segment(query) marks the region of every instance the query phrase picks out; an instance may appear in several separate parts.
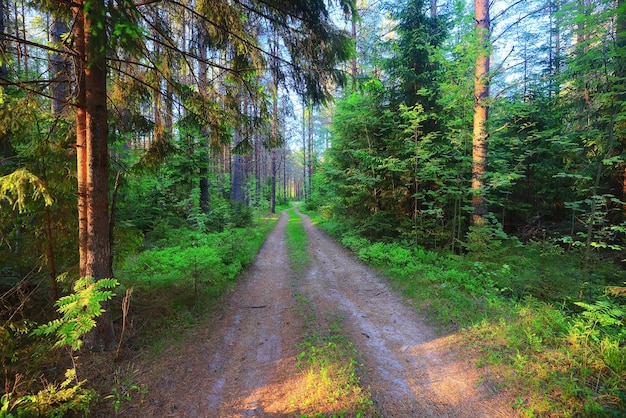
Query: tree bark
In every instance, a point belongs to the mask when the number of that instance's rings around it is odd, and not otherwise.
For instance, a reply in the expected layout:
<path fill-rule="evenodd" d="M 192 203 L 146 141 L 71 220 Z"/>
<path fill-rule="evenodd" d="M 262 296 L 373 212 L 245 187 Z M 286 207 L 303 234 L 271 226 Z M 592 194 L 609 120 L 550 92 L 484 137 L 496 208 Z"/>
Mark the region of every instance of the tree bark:
<path fill-rule="evenodd" d="M 1 51 L 7 51 L 6 44 L 6 40 L 4 35 L 6 30 L 5 23 L 5 9 L 6 11 L 5 2 L 7 0 L 0 0 L 0 45 Z M 6 80 L 8 77 L 8 73 L 6 64 L 4 58 L 0 63 L 0 79 Z M 1 90 L 4 87 L 0 87 Z"/>
<path fill-rule="evenodd" d="M 312 160 L 313 150 L 313 133 L 312 116 L 313 108 L 314 107 L 310 106 L 308 114 L 308 195 L 310 199 L 312 191 L 312 186 L 313 164 Z"/>
<path fill-rule="evenodd" d="M 111 240 L 109 228 L 109 167 L 106 82 L 107 78 L 106 58 L 107 36 L 104 29 L 106 16 L 104 0 L 90 0 L 89 13 L 84 14 L 85 0 L 79 0 L 77 6 L 75 28 L 77 46 L 81 48 L 78 60 L 79 91 L 77 113 L 77 137 L 79 177 L 79 231 L 80 251 L 80 272 L 82 277 L 91 277 L 97 280 L 113 276 L 110 260 L 111 252 Z M 86 346 L 94 350 L 115 350 L 115 337 L 111 317 L 108 306 L 104 306 L 105 311 L 97 320 L 96 328 L 85 337 Z"/>
<path fill-rule="evenodd" d="M 202 152 L 199 173 L 199 183 L 200 193 L 199 202 L 201 213 L 208 214 L 210 210 L 210 189 L 209 174 L 210 152 L 209 142 L 210 128 L 205 126 L 201 131 L 202 132 L 201 141 Z M 202 29 L 200 38 L 199 55 L 201 59 L 198 63 L 198 79 L 200 83 L 197 87 L 205 99 L 207 98 L 206 89 L 209 84 L 208 75 L 208 70 L 206 62 L 207 58 L 207 49 L 205 45 L 206 39 L 206 33 Z"/>
<path fill-rule="evenodd" d="M 484 177 L 487 167 L 488 135 L 487 131 L 489 88 L 490 42 L 489 0 L 475 0 L 475 26 L 478 39 L 478 48 L 475 66 L 474 91 L 474 108 L 473 131 L 472 158 L 472 200 L 473 212 L 471 218 L 472 224 L 478 226 L 483 225 L 487 210 L 484 186 Z"/>
<path fill-rule="evenodd" d="M 87 128 L 86 125 L 86 109 L 85 62 L 86 55 L 85 46 L 84 17 L 82 1 L 78 6 L 74 7 L 73 13 L 74 19 L 74 47 L 76 54 L 74 62 L 76 77 L 76 101 L 75 105 L 76 129 L 77 175 L 78 220 L 79 262 L 79 273 L 81 277 L 85 277 L 87 272 L 86 266 L 87 242 L 87 194 L 86 190 L 87 180 L 86 135 Z"/>
<path fill-rule="evenodd" d="M 242 155 L 235 154 L 233 158 L 232 171 L 231 188 L 230 199 L 234 202 L 244 203 L 244 166 L 243 168 L 244 160 Z M 234 146 L 237 147 L 243 140 L 242 136 L 238 128 L 235 131 L 235 139 Z"/>
<path fill-rule="evenodd" d="M 306 117 L 308 105 L 307 105 L 305 100 L 303 100 L 302 128 L 302 139 L 303 161 L 303 169 L 302 192 L 303 200 L 307 199 L 306 183 L 307 175 L 307 153 L 306 148 L 307 150 L 306 143 Z"/>
<path fill-rule="evenodd" d="M 51 93 L 52 99 L 51 110 L 54 115 L 60 115 L 64 113 L 67 108 L 67 100 L 69 96 L 69 77 L 70 71 L 68 59 L 60 54 L 54 52 L 50 54 L 50 67 L 51 77 L 53 81 L 51 85 Z M 62 36 L 70 31 L 66 22 L 52 14 L 50 28 L 50 38 L 53 43 L 57 45 L 62 43 Z"/>

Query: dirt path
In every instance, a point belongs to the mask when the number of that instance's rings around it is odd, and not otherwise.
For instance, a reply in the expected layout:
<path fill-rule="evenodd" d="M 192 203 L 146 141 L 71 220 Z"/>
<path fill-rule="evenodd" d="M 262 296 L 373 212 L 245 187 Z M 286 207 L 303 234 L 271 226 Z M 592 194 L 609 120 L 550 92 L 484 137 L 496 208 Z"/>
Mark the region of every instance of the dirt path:
<path fill-rule="evenodd" d="M 460 359 L 454 349 L 452 337 L 439 338 L 425 325 L 414 309 L 405 304 L 383 281 L 346 251 L 313 226 L 308 218 L 302 215 L 309 242 L 310 264 L 307 273 L 295 283 L 290 271 L 284 240 L 287 216 L 284 212 L 252 265 L 220 312 L 194 330 L 182 347 L 165 349 L 161 356 L 164 361 L 149 368 L 138 366 L 143 372 L 139 379 L 148 383 L 149 393 L 142 405 L 136 405 L 123 416 L 148 417 L 265 417 L 300 416 L 296 400 L 306 391 L 305 377 L 295 366 L 304 325 L 296 312 L 295 291 L 309 299 L 316 312 L 344 317 L 342 327 L 363 357 L 362 383 L 371 387 L 374 404 L 384 417 L 513 417 L 513 412 L 480 384 L 480 375 L 468 360 Z"/>

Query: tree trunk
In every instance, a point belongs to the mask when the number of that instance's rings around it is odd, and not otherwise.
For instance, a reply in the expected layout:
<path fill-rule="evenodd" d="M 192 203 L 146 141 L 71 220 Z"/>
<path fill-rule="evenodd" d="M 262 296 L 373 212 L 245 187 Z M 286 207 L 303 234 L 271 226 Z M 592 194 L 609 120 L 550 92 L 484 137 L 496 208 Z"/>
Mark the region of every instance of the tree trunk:
<path fill-rule="evenodd" d="M 64 113 L 69 95 L 69 76 L 70 72 L 69 63 L 66 57 L 60 54 L 54 52 L 50 54 L 50 71 L 52 80 L 51 89 L 52 103 L 51 108 L 53 115 L 60 115 Z M 70 31 L 66 22 L 60 18 L 52 15 L 50 27 L 50 40 L 58 47 L 62 42 L 62 36 Z"/>
<path fill-rule="evenodd" d="M 262 186 L 261 169 L 261 142 L 259 138 L 256 138 L 254 144 L 254 151 L 255 159 L 254 157 L 255 167 L 254 165 L 255 173 L 255 207 L 258 208 L 260 204 Z"/>
<path fill-rule="evenodd" d="M 618 0 L 617 4 L 616 23 L 616 37 L 617 41 L 618 55 L 624 56 L 626 53 L 626 0 Z M 618 93 L 616 106 L 621 107 L 622 112 L 626 111 L 626 62 L 622 59 L 618 64 L 616 75 L 617 80 L 616 87 Z M 622 201 L 626 202 L 626 166 L 623 169 L 622 192 Z M 626 215 L 626 203 L 622 207 L 624 215 Z M 622 148 L 626 147 L 626 144 L 622 144 Z"/>
<path fill-rule="evenodd" d="M 312 191 L 312 184 L 313 166 L 312 162 L 313 148 L 313 134 L 312 115 L 313 109 L 311 105 L 308 114 L 308 195 L 310 199 Z"/>
<path fill-rule="evenodd" d="M 230 194 L 231 201 L 235 202 L 244 203 L 244 166 L 243 168 L 244 160 L 242 155 L 235 154 L 233 158 L 232 170 L 231 187 L 231 196 Z M 235 141 L 234 146 L 236 147 L 240 144 L 243 139 L 241 134 L 237 128 L 235 131 Z"/>
<path fill-rule="evenodd" d="M 77 138 L 76 142 L 77 160 L 77 191 L 78 205 L 79 259 L 79 273 L 82 278 L 86 275 L 86 265 L 85 265 L 87 250 L 87 194 L 86 190 L 87 178 L 86 137 L 86 104 L 85 71 L 85 40 L 83 6 L 82 4 L 74 8 L 73 13 L 75 22 L 74 25 L 75 48 L 76 98 L 75 110 Z"/>
<path fill-rule="evenodd" d="M 199 202 L 201 213 L 208 214 L 210 210 L 209 171 L 210 156 L 209 137 L 210 134 L 209 127 L 202 128 L 202 145 L 204 153 L 201 156 L 199 175 L 199 183 L 200 193 Z M 201 85 L 197 85 L 199 90 L 205 99 L 207 98 L 206 89 L 209 84 L 208 75 L 208 67 L 206 63 L 207 57 L 207 49 L 204 45 L 206 41 L 206 33 L 201 30 L 201 40 L 199 50 L 200 59 L 198 63 L 198 78 Z"/>
<path fill-rule="evenodd" d="M 303 169 L 302 192 L 303 200 L 307 199 L 306 183 L 307 173 L 307 166 L 306 135 L 306 118 L 307 110 L 308 106 L 307 106 L 305 101 L 303 101 L 302 129 L 302 135 L 303 135 L 302 139 L 303 161 Z"/>
<path fill-rule="evenodd" d="M 276 148 L 273 148 L 271 152 L 271 185 L 270 208 L 270 213 L 276 213 L 276 181 L 277 173 L 276 152 Z"/>
<path fill-rule="evenodd" d="M 478 51 L 475 66 L 474 93 L 474 109 L 472 155 L 472 200 L 473 212 L 471 218 L 472 224 L 479 226 L 484 224 L 484 218 L 487 212 L 484 185 L 483 181 L 487 166 L 488 136 L 486 124 L 488 119 L 489 79 L 490 49 L 490 33 L 489 0 L 475 0 L 476 28 L 476 34 L 478 38 Z"/>
<path fill-rule="evenodd" d="M 357 53 L 354 53 L 352 58 L 351 65 L 351 74 L 353 78 L 353 89 L 356 85 L 356 77 L 358 73 Z M 356 51 L 357 39 L 357 15 L 353 13 L 352 18 L 352 36 Z"/>
<path fill-rule="evenodd" d="M 66 106 L 69 93 L 69 63 L 67 58 L 57 53 L 50 53 L 50 71 L 53 81 L 51 85 L 51 92 L 52 100 L 51 111 L 54 116 L 59 116 L 63 115 L 68 107 Z M 59 297 L 56 279 L 56 267 L 53 236 L 52 217 L 50 207 L 45 207 L 45 217 L 47 244 L 47 252 L 52 298 L 55 303 Z M 62 35 L 69 31 L 68 25 L 52 14 L 50 28 L 50 38 L 53 43 L 60 44 L 62 40 Z M 44 178 L 46 178 L 45 161 L 42 161 L 43 167 Z M 0 10 L 0 17 L 4 13 Z"/>
<path fill-rule="evenodd" d="M 110 260 L 111 250 L 111 241 L 109 233 L 109 169 L 106 83 L 107 77 L 105 50 L 107 46 L 106 31 L 99 29 L 105 26 L 105 7 L 104 0 L 90 0 L 89 14 L 83 14 L 85 0 L 80 0 L 77 7 L 75 29 L 84 41 L 84 55 L 79 53 L 80 66 L 79 103 L 85 112 L 77 111 L 77 128 L 80 127 L 77 137 L 78 148 L 84 150 L 78 154 L 78 165 L 81 171 L 79 177 L 79 195 L 84 193 L 84 197 L 79 197 L 79 218 L 87 218 L 80 222 L 79 240 L 83 240 L 80 247 L 80 258 L 81 276 L 97 279 L 113 277 Z M 93 350 L 111 350 L 115 348 L 115 339 L 110 312 L 105 305 L 105 311 L 97 320 L 96 328 L 85 337 L 85 344 Z M 81 42 L 77 36 L 77 44 Z"/>
<path fill-rule="evenodd" d="M 276 89 L 277 90 L 276 80 L 275 79 L 274 90 L 272 118 L 271 159 L 271 184 L 270 207 L 270 213 L 276 213 L 276 186 L 278 170 L 277 163 L 277 125 L 278 109 Z"/>
<path fill-rule="evenodd" d="M 5 16 L 6 12 L 5 1 L 7 0 L 0 0 L 0 45 L 1 51 L 7 51 L 6 39 L 4 34 L 6 29 L 5 24 Z M 8 73 L 5 61 L 3 58 L 0 62 L 0 79 L 5 80 L 8 78 Z M 0 86 L 0 90 L 4 88 Z"/>
<path fill-rule="evenodd" d="M 273 64 L 273 72 L 272 99 L 273 103 L 272 112 L 271 146 L 271 184 L 270 207 L 270 213 L 276 213 L 276 185 L 278 172 L 277 161 L 278 131 L 278 64 L 275 58 Z M 276 36 L 275 36 L 272 48 L 275 57 L 278 55 L 278 49 L 277 45 L 278 41 Z"/>

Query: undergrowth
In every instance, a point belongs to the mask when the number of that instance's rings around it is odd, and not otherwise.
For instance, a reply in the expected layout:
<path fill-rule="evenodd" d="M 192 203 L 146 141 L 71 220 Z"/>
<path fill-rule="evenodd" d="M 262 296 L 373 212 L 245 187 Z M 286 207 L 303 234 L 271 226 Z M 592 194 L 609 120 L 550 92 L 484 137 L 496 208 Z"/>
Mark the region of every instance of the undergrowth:
<path fill-rule="evenodd" d="M 229 229 L 222 232 L 206 233 L 199 236 L 192 231 L 181 229 L 171 232 L 176 238 L 177 246 L 163 246 L 146 250 L 128 258 L 118 273 L 123 286 L 134 289 L 133 302 L 134 309 L 150 313 L 139 318 L 143 332 L 130 339 L 130 343 L 142 345 L 148 342 L 161 343 L 163 334 L 171 335 L 170 329 L 193 327 L 209 306 L 215 303 L 228 289 L 232 288 L 239 273 L 253 261 L 267 235 L 275 223 L 276 217 L 270 217 L 261 220 L 250 227 Z M 186 233 L 189 239 L 184 239 Z"/>
<path fill-rule="evenodd" d="M 620 291 L 609 293 L 606 289 L 623 289 L 623 272 L 599 260 L 591 273 L 583 272 L 580 255 L 566 251 L 558 245 L 544 240 L 523 245 L 515 240 L 505 238 L 489 242 L 477 251 L 469 241 L 466 254 L 437 253 L 407 242 L 371 242 L 350 232 L 344 225 L 317 217 L 320 226 L 357 254 L 364 261 L 380 270 L 423 310 L 436 325 L 448 331 L 461 331 L 468 349 L 479 354 L 478 366 L 484 367 L 493 387 L 500 387 L 515 395 L 510 401 L 512 407 L 525 416 L 623 416 L 626 411 L 626 298 Z M 622 287 L 605 287 L 611 285 L 622 283 Z"/>
<path fill-rule="evenodd" d="M 185 329 L 195 326 L 209 313 L 211 309 L 235 283 L 237 277 L 252 261 L 277 220 L 276 216 L 271 215 L 259 219 L 247 228 L 234 228 L 219 232 L 200 234 L 196 231 L 183 228 L 169 231 L 171 238 L 161 235 L 157 244 L 148 240 L 146 244 L 147 249 L 130 256 L 119 266 L 118 273 L 121 294 L 125 289 L 133 289 L 128 321 L 129 326 L 123 344 L 124 349 L 119 360 L 113 364 L 108 363 L 99 365 L 98 369 L 108 371 L 106 376 L 97 379 L 98 383 L 93 386 L 99 395 L 97 403 L 92 402 L 92 410 L 96 410 L 99 416 L 122 416 L 129 405 L 142 402 L 149 390 L 133 372 L 132 360 L 138 352 L 150 356 L 157 356 L 166 347 L 183 338 Z M 168 242 L 176 243 L 169 247 Z"/>

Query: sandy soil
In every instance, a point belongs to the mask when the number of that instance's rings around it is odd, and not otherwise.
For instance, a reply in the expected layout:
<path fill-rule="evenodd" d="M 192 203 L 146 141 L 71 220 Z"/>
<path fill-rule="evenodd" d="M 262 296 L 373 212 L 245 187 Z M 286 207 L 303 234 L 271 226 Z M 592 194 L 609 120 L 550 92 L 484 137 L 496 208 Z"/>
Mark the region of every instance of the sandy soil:
<path fill-rule="evenodd" d="M 469 359 L 461 357 L 455 348 L 455 336 L 438 336 L 425 324 L 419 314 L 370 269 L 312 225 L 306 216 L 301 214 L 309 242 L 310 264 L 305 276 L 297 280 L 291 275 L 284 239 L 288 217 L 284 212 L 251 267 L 221 309 L 187 335 L 184 344 L 167 348 L 161 354 L 161 363 L 137 364 L 138 382 L 147 385 L 149 392 L 141 403 L 124 410 L 123 417 L 262 417 L 301 416 L 295 400 L 306 391 L 305 377 L 295 366 L 303 331 L 302 315 L 296 313 L 296 292 L 307 298 L 316 311 L 344 318 L 342 328 L 362 356 L 361 382 L 370 388 L 375 406 L 383 417 L 507 417 L 515 414 L 501 394 L 494 393 L 482 381 L 480 372 Z"/>

